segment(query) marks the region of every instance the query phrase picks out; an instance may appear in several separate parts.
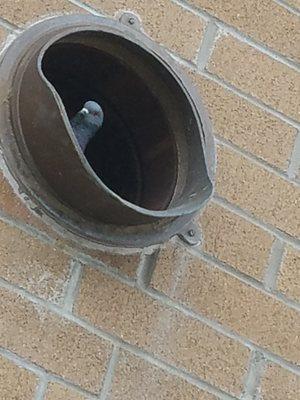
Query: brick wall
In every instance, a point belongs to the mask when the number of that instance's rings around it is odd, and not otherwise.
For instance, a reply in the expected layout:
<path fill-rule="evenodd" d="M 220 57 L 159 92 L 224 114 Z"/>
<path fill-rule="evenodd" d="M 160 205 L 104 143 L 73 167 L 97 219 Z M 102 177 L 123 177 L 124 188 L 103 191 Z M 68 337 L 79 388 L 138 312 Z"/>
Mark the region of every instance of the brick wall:
<path fill-rule="evenodd" d="M 25 204 L 1 158 L 0 163 L 0 287 L 1 294 L 0 345 L 0 400 L 7 400 L 195 400 L 237 399 L 246 400 L 295 400 L 300 398 L 300 136 L 299 110 L 300 0 L 216 0 L 159 0 L 84 0 L 2 0 L 0 6 L 0 47 L 4 46 L 31 23 L 49 15 L 84 12 L 114 16 L 121 10 L 132 10 L 140 15 L 145 32 L 165 47 L 191 77 L 204 99 L 212 121 L 216 137 L 218 162 L 216 192 L 213 201 L 200 217 L 204 238 L 203 247 L 191 249 L 174 240 L 164 246 L 141 253 L 110 255 L 104 251 L 65 237 L 59 228 L 35 215 L 32 204 Z"/>

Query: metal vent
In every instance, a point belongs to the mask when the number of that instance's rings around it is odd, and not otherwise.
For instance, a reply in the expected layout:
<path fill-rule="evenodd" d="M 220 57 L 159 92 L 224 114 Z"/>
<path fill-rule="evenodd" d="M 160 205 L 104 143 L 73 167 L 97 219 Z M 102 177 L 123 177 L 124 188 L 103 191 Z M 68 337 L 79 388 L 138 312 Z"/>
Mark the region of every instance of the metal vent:
<path fill-rule="evenodd" d="M 1 143 L 7 164 L 22 188 L 34 201 L 42 212 L 53 218 L 68 230 L 87 239 L 110 246 L 141 247 L 162 242 L 179 233 L 190 245 L 198 242 L 197 233 L 190 225 L 196 215 L 209 199 L 213 191 L 214 148 L 211 130 L 198 95 L 167 53 L 138 30 L 136 17 L 125 14 L 120 21 L 91 16 L 68 16 L 49 19 L 34 25 L 17 38 L 4 54 L 0 66 L 0 125 Z M 81 152 L 69 122 L 84 102 L 92 99 L 103 105 L 105 120 L 101 133 L 90 142 L 85 154 Z"/>

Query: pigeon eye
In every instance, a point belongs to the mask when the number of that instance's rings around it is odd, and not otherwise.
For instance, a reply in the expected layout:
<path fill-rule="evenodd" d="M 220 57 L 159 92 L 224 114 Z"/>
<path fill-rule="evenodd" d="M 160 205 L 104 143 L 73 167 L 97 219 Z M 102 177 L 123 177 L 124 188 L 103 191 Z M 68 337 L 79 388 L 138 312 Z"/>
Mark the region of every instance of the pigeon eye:
<path fill-rule="evenodd" d="M 81 111 L 81 114 L 85 115 L 89 114 L 89 111 L 85 108 L 84 107 Z"/>

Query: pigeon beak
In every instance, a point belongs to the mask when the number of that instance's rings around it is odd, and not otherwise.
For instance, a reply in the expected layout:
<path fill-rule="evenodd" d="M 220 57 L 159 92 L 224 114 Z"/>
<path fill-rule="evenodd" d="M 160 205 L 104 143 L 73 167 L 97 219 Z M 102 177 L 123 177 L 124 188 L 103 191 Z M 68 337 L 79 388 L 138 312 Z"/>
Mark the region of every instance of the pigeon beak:
<path fill-rule="evenodd" d="M 83 115 L 85 115 L 89 114 L 89 113 L 88 109 L 84 108 L 81 108 L 83 109 L 79 112 Z"/>

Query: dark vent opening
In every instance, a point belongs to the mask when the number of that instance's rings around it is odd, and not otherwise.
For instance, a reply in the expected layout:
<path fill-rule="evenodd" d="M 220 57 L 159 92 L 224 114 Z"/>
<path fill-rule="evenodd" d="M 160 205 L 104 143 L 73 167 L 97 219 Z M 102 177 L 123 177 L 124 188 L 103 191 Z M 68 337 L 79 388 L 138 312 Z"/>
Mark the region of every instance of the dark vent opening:
<path fill-rule="evenodd" d="M 109 34 L 89 34 L 89 40 L 94 37 L 95 45 L 85 43 L 86 34 L 79 35 L 74 34 L 52 45 L 45 53 L 42 64 L 43 73 L 55 88 L 63 102 L 69 118 L 82 108 L 85 101 L 90 100 L 97 101 L 103 108 L 105 117 L 103 126 L 87 148 L 85 155 L 94 171 L 107 187 L 123 198 L 139 206 L 154 210 L 162 210 L 167 209 L 174 195 L 178 179 L 178 156 L 175 135 L 173 131 L 170 112 L 165 110 L 172 107 L 166 95 L 171 91 L 174 84 L 161 64 L 151 56 L 132 43 Z M 155 74 L 157 80 L 153 86 L 153 74 Z M 162 89 L 164 93 L 161 97 L 158 91 Z M 129 58 L 131 52 L 133 57 Z M 133 65 L 136 60 L 140 60 Z"/>

